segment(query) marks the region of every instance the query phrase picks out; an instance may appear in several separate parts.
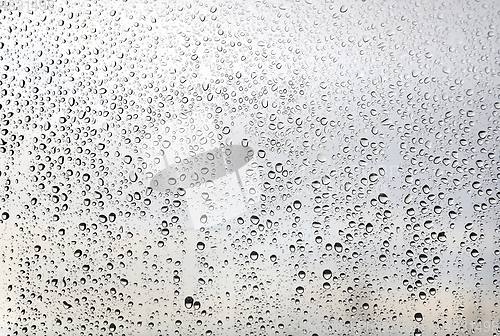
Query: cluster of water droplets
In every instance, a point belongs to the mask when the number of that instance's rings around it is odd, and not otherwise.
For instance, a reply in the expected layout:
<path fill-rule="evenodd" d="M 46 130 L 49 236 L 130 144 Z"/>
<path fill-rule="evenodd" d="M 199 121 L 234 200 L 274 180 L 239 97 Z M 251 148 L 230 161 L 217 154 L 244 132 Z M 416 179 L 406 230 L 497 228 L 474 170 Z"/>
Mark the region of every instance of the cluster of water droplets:
<path fill-rule="evenodd" d="M 361 331 L 368 321 L 377 333 L 398 333 L 411 323 L 411 334 L 419 336 L 431 326 L 443 336 L 454 322 L 499 321 L 499 163 L 498 158 L 500 101 L 498 33 L 499 5 L 494 2 L 290 1 L 149 2 L 130 1 L 48 1 L 49 6 L 0 6 L 0 184 L 0 241 L 1 249 L 0 332 L 10 335 L 288 335 L 292 334 L 323 335 Z M 200 203 L 189 201 L 192 193 L 202 197 Z M 244 155 L 236 160 L 236 148 L 244 148 Z"/>

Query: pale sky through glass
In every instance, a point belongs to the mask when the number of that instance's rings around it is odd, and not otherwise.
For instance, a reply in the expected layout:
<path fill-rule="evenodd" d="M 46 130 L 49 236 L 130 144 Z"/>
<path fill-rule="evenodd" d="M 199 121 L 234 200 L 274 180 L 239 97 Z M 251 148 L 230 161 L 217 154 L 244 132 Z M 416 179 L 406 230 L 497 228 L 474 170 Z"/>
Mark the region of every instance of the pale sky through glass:
<path fill-rule="evenodd" d="M 493 1 L 274 1 L 86 1 L 4 2 L 0 5 L 0 193 L 0 335 L 337 335 L 341 334 L 432 335 L 454 334 L 450 327 L 463 327 L 459 333 L 492 335 L 500 324 L 498 305 L 499 250 L 499 165 L 498 161 L 500 88 L 498 80 L 500 3 Z"/>

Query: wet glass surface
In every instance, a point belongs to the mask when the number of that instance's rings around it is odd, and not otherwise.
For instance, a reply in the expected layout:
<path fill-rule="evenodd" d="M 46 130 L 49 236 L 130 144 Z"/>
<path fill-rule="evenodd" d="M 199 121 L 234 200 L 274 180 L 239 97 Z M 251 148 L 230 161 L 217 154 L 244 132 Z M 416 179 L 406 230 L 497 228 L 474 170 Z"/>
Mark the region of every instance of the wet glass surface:
<path fill-rule="evenodd" d="M 10 1 L 0 1 L 0 319 L 0 335 L 471 335 L 498 335 L 500 242 L 499 201 L 500 3 L 496 1 L 234 1 Z"/>

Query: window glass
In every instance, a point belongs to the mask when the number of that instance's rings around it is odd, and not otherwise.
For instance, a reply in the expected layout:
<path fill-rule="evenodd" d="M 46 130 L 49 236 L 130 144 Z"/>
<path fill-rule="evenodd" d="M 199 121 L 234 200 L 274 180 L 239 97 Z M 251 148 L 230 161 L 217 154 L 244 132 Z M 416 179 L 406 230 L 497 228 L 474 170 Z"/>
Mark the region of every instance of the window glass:
<path fill-rule="evenodd" d="M 473 334 L 498 335 L 500 242 L 499 209 L 500 3 L 493 0 L 471 1 L 291 0 L 277 1 L 1 0 L 0 6 L 0 335 L 468 335 Z"/>

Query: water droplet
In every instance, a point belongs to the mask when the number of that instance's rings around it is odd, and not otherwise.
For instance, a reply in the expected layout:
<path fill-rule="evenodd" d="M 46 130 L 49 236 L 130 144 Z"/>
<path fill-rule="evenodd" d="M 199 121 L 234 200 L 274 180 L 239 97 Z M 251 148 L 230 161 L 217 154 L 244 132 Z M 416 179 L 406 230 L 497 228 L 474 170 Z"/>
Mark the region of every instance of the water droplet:
<path fill-rule="evenodd" d="M 188 309 L 192 308 L 194 303 L 194 299 L 190 296 L 189 296 L 185 298 L 185 307 Z"/>
<path fill-rule="evenodd" d="M 259 256 L 257 252 L 256 251 L 252 251 L 250 254 L 250 258 L 255 261 L 256 260 L 257 260 Z"/>
<path fill-rule="evenodd" d="M 385 204 L 386 204 L 388 200 L 388 196 L 386 194 L 382 193 L 380 195 L 379 193 L 378 199 L 380 203 Z"/>

